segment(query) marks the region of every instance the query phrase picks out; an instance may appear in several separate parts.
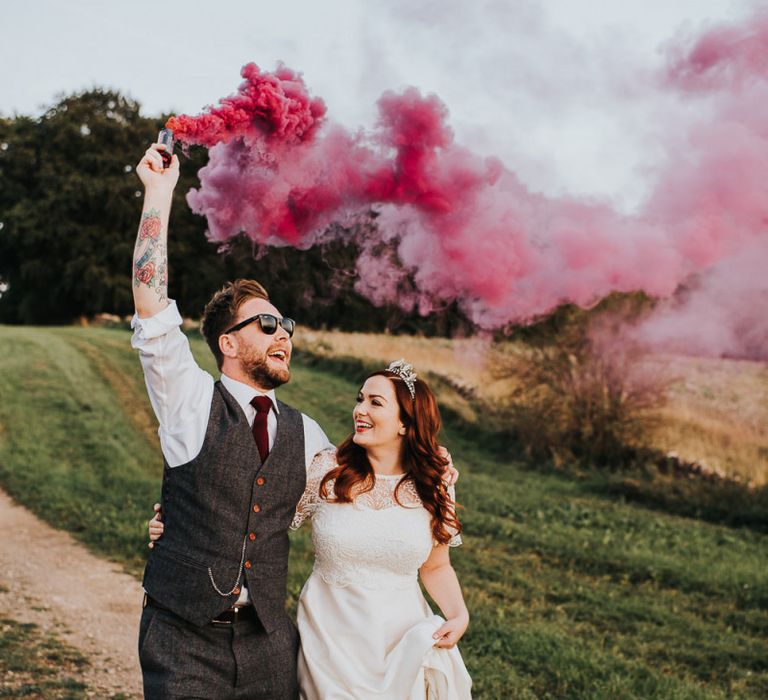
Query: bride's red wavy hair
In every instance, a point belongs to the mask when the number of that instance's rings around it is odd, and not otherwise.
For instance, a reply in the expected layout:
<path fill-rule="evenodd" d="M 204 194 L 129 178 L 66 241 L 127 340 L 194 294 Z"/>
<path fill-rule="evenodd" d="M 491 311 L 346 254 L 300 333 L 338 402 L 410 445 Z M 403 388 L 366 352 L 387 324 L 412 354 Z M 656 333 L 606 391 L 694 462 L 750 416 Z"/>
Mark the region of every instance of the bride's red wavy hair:
<path fill-rule="evenodd" d="M 447 544 L 453 533 L 449 531 L 449 526 L 455 534 L 461 532 L 461 526 L 455 514 L 455 505 L 448 493 L 443 477 L 448 461 L 439 454 L 438 434 L 441 428 L 441 418 L 435 397 L 427 385 L 419 378 L 414 384 L 415 396 L 413 400 L 405 382 L 396 374 L 387 370 L 370 373 L 366 380 L 377 375 L 390 379 L 394 387 L 400 412 L 400 419 L 406 430 L 402 446 L 401 460 L 405 474 L 396 486 L 395 497 L 399 504 L 398 491 L 407 480 L 412 481 L 423 504 L 432 517 L 432 530 L 434 539 L 441 544 Z M 351 434 L 339 447 L 337 453 L 338 466 L 328 472 L 320 482 L 320 497 L 329 498 L 328 483 L 333 480 L 334 500 L 338 502 L 351 502 L 356 494 L 367 492 L 374 488 L 375 478 L 365 449 L 354 443 Z"/>

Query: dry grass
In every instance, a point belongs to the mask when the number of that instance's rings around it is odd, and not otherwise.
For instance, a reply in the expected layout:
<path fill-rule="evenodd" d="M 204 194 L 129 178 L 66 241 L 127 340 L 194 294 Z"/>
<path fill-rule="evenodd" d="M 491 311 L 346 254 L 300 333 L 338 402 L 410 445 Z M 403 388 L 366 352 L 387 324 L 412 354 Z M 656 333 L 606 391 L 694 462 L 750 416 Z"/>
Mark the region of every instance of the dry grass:
<path fill-rule="evenodd" d="M 666 451 L 674 451 L 685 460 L 696 461 L 729 474 L 738 474 L 758 484 L 768 482 L 768 365 L 756 362 L 676 356 L 653 356 L 646 360 L 650 370 L 671 381 L 667 404 L 660 412 L 659 424 L 652 434 L 653 446 Z M 455 339 L 415 337 L 305 330 L 297 340 L 297 347 L 330 356 L 353 356 L 379 361 L 383 364 L 403 356 L 419 371 L 445 376 L 455 386 L 467 388 L 481 401 L 494 404 L 510 393 L 514 379 L 500 381 L 493 376 L 503 354 L 521 352 L 521 347 L 509 346 L 502 350 L 486 337 Z M 473 412 L 467 405 L 456 405 L 457 398 L 438 396 L 470 418 Z"/>
<path fill-rule="evenodd" d="M 490 337 L 479 336 L 453 339 L 342 332 L 302 330 L 296 344 L 299 349 L 304 348 L 316 354 L 332 356 L 352 356 L 379 361 L 385 366 L 391 361 L 402 357 L 412 364 L 417 372 L 430 372 L 448 379 L 454 386 L 467 388 L 482 399 L 493 401 L 505 395 L 509 385 L 497 380 L 493 375 L 501 353 L 493 344 Z"/>
<path fill-rule="evenodd" d="M 702 463 L 730 474 L 738 474 L 760 485 L 768 481 L 768 364 L 737 360 L 665 356 L 653 358 L 652 362 L 657 365 L 659 371 L 674 379 L 668 394 L 668 404 L 662 412 L 662 421 L 654 434 L 655 446 L 676 452 L 685 459 Z"/>
<path fill-rule="evenodd" d="M 385 367 L 393 360 L 404 358 L 423 376 L 433 374 L 447 380 L 450 389 L 433 384 L 432 387 L 441 406 L 448 408 L 471 423 L 481 419 L 482 407 L 486 402 L 496 403 L 511 391 L 511 383 L 509 379 L 500 380 L 494 376 L 500 353 L 489 337 L 480 336 L 456 339 L 416 337 L 303 329 L 295 342 L 298 349 L 305 349 L 317 355 L 332 357 L 348 356 L 374 361 Z"/>

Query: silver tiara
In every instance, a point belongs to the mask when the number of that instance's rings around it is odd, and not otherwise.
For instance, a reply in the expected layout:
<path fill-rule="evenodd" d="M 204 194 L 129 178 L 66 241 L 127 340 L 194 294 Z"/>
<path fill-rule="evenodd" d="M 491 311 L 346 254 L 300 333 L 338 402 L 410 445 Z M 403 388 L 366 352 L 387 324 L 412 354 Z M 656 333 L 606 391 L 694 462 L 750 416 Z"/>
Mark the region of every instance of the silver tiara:
<path fill-rule="evenodd" d="M 417 379 L 417 374 L 413 371 L 413 367 L 403 359 L 391 362 L 386 370 L 400 377 L 405 383 L 410 393 L 411 397 L 415 400 L 415 383 Z"/>

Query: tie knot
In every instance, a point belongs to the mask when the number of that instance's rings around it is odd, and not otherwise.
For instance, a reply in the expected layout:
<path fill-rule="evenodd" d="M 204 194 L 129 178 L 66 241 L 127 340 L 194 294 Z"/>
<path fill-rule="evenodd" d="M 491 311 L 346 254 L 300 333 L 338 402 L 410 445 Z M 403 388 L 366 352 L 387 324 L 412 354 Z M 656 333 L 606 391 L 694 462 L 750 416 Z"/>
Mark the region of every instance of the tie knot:
<path fill-rule="evenodd" d="M 255 409 L 257 413 L 268 413 L 272 406 L 272 402 L 270 398 L 266 396 L 255 396 L 250 403 Z"/>

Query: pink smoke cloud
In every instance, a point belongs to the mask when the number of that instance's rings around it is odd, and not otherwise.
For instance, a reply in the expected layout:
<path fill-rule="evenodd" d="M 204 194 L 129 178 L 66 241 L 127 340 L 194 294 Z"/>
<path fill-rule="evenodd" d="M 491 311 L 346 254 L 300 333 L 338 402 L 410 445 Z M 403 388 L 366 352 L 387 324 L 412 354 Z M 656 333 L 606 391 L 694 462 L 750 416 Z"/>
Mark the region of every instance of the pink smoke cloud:
<path fill-rule="evenodd" d="M 768 360 L 768 326 L 765 322 L 765 310 L 768 306 L 768 247 L 757 245 L 720 261 L 704 275 L 689 279 L 686 288 L 660 306 L 657 311 L 634 331 L 633 336 L 653 348 L 684 354 Z"/>
<path fill-rule="evenodd" d="M 299 75 L 282 68 L 273 76 L 246 65 L 240 92 L 199 117 L 179 117 L 177 136 L 211 146 L 209 164 L 199 172 L 201 187 L 188 193 L 190 207 L 207 217 L 211 240 L 224 243 L 243 231 L 258 244 L 309 247 L 329 234 L 329 223 L 349 220 L 373 207 L 378 210 L 378 238 L 366 236 L 358 263 L 359 289 L 376 303 L 393 302 L 425 312 L 439 304 L 456 300 L 478 327 L 494 328 L 543 316 L 564 302 L 588 307 L 610 293 L 642 290 L 655 297 L 670 297 L 695 274 L 698 283 L 686 285 L 687 302 L 664 308 L 665 323 L 645 326 L 655 343 L 673 344 L 674 328 L 681 339 L 695 332 L 703 339 L 712 324 L 695 320 L 723 299 L 728 318 L 749 317 L 750 304 L 731 303 L 763 292 L 750 280 L 755 271 L 739 263 L 748 250 L 750 260 L 767 259 L 768 178 L 768 13 L 758 13 L 742 25 L 714 28 L 698 37 L 679 40 L 668 51 L 668 63 L 658 86 L 684 100 L 706 100 L 707 108 L 699 121 L 668 126 L 667 163 L 646 203 L 632 216 L 621 215 L 606 203 L 542 195 L 531 191 L 497 159 L 481 157 L 455 142 L 445 105 L 434 95 L 424 96 L 412 87 L 401 93 L 385 93 L 378 102 L 379 117 L 373 128 L 352 133 L 326 119 L 322 102 L 310 96 Z M 737 353 L 731 341 L 695 344 L 698 351 Z M 382 240 L 395 245 L 399 263 L 377 253 Z M 733 324 L 735 339 L 742 333 L 746 320 Z M 750 339 L 743 351 L 754 356 L 756 344 Z M 402 282 L 409 274 L 415 282 L 415 290 Z M 768 327 L 765 319 L 754 319 L 759 328 Z M 707 301 L 695 302 L 698 289 Z"/>
<path fill-rule="evenodd" d="M 761 10 L 742 23 L 714 27 L 700 36 L 684 39 L 669 49 L 669 60 L 662 84 L 679 92 L 687 100 L 708 100 L 707 116 L 688 126 L 685 139 L 678 140 L 670 150 L 670 166 L 660 179 L 655 192 L 645 207 L 647 217 L 654 215 L 660 219 L 695 276 L 680 278 L 681 290 L 640 327 L 639 336 L 656 348 L 708 355 L 768 359 L 768 317 L 764 312 L 768 296 L 765 271 L 768 267 L 768 133 L 768 11 Z"/>
<path fill-rule="evenodd" d="M 262 133 L 272 141 L 296 142 L 311 138 L 325 115 L 326 109 L 322 99 L 310 97 L 300 76 L 284 66 L 279 66 L 274 74 L 262 72 L 259 67 L 252 63 L 244 66 L 241 71 L 243 82 L 235 95 L 220 99 L 219 107 L 210 107 L 202 114 L 196 117 L 183 115 L 169 118 L 167 127 L 174 130 L 175 137 L 189 144 L 212 146 L 222 141 L 258 132 Z"/>
<path fill-rule="evenodd" d="M 717 26 L 710 29 L 699 36 L 686 37 L 668 47 L 667 78 L 670 84 L 689 92 L 708 92 L 714 89 L 740 91 L 749 83 L 757 81 L 762 82 L 768 74 L 768 11 L 760 8 L 744 22 Z"/>

